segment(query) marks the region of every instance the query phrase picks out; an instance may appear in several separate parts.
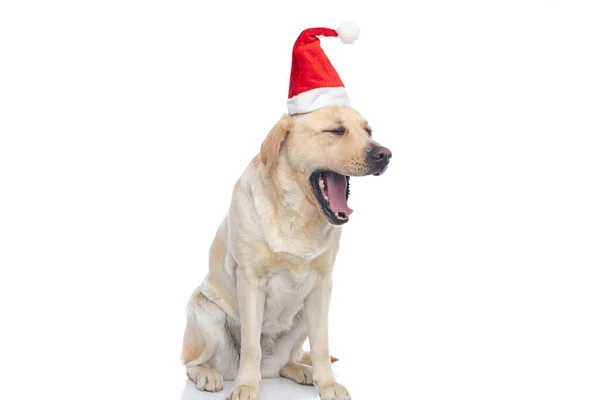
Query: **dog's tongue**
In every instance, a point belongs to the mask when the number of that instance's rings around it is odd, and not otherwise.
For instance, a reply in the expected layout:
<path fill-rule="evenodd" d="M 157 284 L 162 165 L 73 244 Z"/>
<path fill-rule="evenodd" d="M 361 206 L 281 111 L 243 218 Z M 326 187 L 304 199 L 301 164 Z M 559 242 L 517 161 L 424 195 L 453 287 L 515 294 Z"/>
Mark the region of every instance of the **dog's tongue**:
<path fill-rule="evenodd" d="M 353 210 L 349 208 L 346 198 L 347 182 L 345 176 L 331 172 L 324 172 L 324 179 L 326 184 L 330 207 L 333 212 L 341 212 L 348 216 L 352 214 Z"/>

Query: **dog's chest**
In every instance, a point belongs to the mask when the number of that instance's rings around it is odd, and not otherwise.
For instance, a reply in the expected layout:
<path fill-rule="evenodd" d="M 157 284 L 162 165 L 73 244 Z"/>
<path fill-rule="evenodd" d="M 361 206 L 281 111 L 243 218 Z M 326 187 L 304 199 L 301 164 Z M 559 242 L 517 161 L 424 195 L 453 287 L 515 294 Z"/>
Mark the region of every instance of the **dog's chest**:
<path fill-rule="evenodd" d="M 268 280 L 264 315 L 263 320 L 263 333 L 273 335 L 289 330 L 294 324 L 294 318 L 302 308 L 304 300 L 313 288 L 317 279 L 317 274 L 313 269 L 300 271 L 284 270 L 274 273 Z"/>

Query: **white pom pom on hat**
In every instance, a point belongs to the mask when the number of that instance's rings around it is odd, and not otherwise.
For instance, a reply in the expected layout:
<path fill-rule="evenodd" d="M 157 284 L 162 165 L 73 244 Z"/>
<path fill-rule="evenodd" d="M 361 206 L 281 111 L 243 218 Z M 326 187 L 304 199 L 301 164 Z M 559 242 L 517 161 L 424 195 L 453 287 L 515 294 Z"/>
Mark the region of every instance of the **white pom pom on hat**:
<path fill-rule="evenodd" d="M 358 38 L 360 33 L 360 29 L 356 23 L 348 21 L 343 21 L 340 25 L 336 30 L 339 38 L 344 44 L 353 44 Z"/>

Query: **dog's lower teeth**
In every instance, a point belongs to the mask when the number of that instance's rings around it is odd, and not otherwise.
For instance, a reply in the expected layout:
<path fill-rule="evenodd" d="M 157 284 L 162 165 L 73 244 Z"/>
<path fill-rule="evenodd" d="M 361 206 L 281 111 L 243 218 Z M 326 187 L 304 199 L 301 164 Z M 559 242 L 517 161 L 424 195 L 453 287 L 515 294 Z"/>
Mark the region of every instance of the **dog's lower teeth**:
<path fill-rule="evenodd" d="M 335 218 L 343 219 L 347 219 L 347 217 L 346 216 L 339 213 L 340 212 L 336 212 L 333 214 L 337 217 Z"/>
<path fill-rule="evenodd" d="M 321 189 L 325 189 L 323 188 L 325 187 L 323 178 L 319 178 L 319 186 Z"/>
<path fill-rule="evenodd" d="M 329 200 L 327 195 L 323 194 L 324 199 L 327 201 Z"/>

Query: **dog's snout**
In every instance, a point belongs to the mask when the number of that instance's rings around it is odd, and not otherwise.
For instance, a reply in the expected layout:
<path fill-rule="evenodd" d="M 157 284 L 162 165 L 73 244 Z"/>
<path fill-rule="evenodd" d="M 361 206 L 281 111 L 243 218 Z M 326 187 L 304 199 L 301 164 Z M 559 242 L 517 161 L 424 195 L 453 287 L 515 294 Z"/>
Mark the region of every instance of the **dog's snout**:
<path fill-rule="evenodd" d="M 391 152 L 388 148 L 380 146 L 375 146 L 371 151 L 371 156 L 372 160 L 376 163 L 388 162 L 390 158 L 391 160 L 392 154 Z"/>
<path fill-rule="evenodd" d="M 376 175 L 380 175 L 385 172 L 392 156 L 391 152 L 388 148 L 381 146 L 373 146 L 370 151 L 368 157 L 371 168 L 372 174 Z"/>

